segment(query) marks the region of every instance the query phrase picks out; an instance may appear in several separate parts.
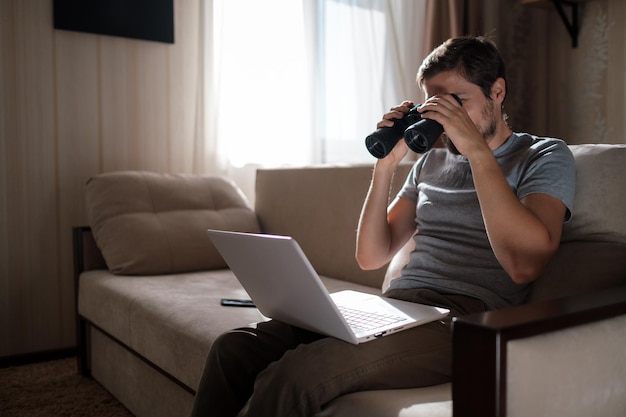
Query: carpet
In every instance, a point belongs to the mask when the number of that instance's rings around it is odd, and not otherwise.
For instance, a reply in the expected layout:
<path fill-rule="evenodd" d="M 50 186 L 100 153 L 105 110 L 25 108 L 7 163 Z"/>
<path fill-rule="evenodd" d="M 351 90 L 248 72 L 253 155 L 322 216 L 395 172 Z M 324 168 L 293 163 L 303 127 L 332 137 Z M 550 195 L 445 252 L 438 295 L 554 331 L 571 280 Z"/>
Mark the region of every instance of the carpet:
<path fill-rule="evenodd" d="M 133 415 L 94 379 L 80 375 L 77 371 L 77 362 L 76 357 L 0 369 L 0 417 L 49 417 L 53 416 L 66 417 L 133 417 Z"/>

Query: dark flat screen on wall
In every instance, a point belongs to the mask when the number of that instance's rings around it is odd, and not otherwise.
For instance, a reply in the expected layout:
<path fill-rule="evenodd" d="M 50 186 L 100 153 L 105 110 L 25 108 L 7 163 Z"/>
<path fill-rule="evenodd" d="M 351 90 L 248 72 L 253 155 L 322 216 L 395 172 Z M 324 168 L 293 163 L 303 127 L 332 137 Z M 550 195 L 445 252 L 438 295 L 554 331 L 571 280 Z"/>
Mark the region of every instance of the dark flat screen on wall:
<path fill-rule="evenodd" d="M 53 0 L 54 28 L 59 29 L 92 33 L 162 42 L 174 43 L 174 0 Z"/>

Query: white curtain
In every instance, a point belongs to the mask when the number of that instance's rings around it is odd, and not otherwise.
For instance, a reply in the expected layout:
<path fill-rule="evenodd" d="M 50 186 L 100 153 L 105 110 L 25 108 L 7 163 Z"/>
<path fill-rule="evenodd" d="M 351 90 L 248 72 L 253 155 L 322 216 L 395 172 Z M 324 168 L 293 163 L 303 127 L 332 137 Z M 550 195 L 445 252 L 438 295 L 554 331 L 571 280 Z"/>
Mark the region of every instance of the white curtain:
<path fill-rule="evenodd" d="M 425 1 L 337 0 L 319 2 L 324 10 L 316 28 L 324 41 L 318 50 L 321 63 L 318 75 L 323 79 L 321 92 L 325 95 L 320 99 L 318 111 L 322 114 L 318 139 L 322 144 L 321 162 L 373 162 L 372 157 L 367 152 L 363 144 L 364 138 L 373 130 L 383 114 L 393 105 L 407 99 L 419 101 L 421 97 L 415 83 L 415 75 L 423 57 Z"/>
<path fill-rule="evenodd" d="M 208 149 L 219 166 L 246 188 L 246 182 L 257 166 L 301 165 L 305 164 L 373 162 L 363 143 L 366 136 L 389 107 L 405 99 L 422 100 L 415 83 L 415 74 L 424 54 L 423 45 L 426 0 L 264 0 L 214 0 L 205 4 L 205 130 Z"/>

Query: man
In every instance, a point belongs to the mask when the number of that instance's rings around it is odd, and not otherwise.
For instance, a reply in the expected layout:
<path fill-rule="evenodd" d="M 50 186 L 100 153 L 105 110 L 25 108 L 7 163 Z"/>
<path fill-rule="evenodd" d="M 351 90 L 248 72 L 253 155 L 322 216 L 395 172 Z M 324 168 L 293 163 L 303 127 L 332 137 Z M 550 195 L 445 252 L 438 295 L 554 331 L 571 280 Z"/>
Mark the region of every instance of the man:
<path fill-rule="evenodd" d="M 573 157 L 563 141 L 513 133 L 506 122 L 503 107 L 506 91 L 504 65 L 494 45 L 483 38 L 456 38 L 445 42 L 426 58 L 418 73 L 418 82 L 428 100 L 419 108 L 423 118 L 435 120 L 443 126 L 448 147 L 427 152 L 414 166 L 398 196 L 387 208 L 390 185 L 396 168 L 409 149 L 402 139 L 389 155 L 376 162 L 369 192 L 363 208 L 358 228 L 356 258 L 363 269 L 374 269 L 385 265 L 409 239 L 414 238 L 416 246 L 401 276 L 392 282 L 386 296 L 449 308 L 450 317 L 518 304 L 524 300 L 527 284 L 538 278 L 558 247 L 563 222 L 571 216 L 575 177 Z M 273 321 L 226 333 L 216 340 L 209 355 L 194 407 L 194 416 L 312 416 L 328 402 L 346 393 L 363 390 L 419 387 L 448 382 L 451 378 L 451 353 L 450 318 L 407 330 L 357 346 Z M 405 102 L 385 114 L 378 127 L 390 126 L 408 112 L 414 103 Z M 453 98 L 452 93 L 461 98 L 462 106 Z"/>

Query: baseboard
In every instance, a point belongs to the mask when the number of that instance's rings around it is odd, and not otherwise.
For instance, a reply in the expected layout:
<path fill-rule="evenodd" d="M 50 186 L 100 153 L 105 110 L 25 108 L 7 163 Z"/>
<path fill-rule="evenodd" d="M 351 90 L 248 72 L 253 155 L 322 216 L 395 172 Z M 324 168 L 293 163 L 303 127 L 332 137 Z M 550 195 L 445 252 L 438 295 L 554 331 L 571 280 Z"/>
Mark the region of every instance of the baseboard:
<path fill-rule="evenodd" d="M 76 347 L 69 347 L 71 348 L 66 348 L 43 351 L 2 357 L 0 357 L 0 368 L 12 367 L 41 362 L 66 358 L 76 356 L 77 352 Z"/>

